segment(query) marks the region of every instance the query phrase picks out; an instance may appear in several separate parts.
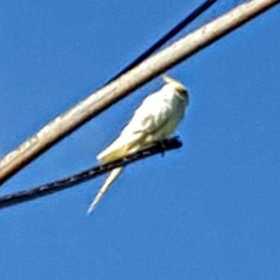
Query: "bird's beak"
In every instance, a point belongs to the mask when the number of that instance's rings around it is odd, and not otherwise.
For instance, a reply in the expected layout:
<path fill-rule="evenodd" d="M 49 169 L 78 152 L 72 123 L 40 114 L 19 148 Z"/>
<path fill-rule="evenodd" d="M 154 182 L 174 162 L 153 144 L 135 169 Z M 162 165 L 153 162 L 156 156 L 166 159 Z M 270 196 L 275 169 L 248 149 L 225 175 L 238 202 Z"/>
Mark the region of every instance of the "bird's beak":
<path fill-rule="evenodd" d="M 187 94 L 187 91 L 185 87 L 176 87 L 176 91 L 178 91 L 178 93 L 184 96 L 188 95 Z"/>

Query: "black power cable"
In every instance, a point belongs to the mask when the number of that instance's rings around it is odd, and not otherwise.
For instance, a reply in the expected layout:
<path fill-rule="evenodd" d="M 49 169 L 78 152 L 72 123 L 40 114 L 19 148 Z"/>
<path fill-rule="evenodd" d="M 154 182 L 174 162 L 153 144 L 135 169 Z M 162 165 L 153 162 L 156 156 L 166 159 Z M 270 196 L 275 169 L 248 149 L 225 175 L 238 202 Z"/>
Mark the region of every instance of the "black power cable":
<path fill-rule="evenodd" d="M 0 197 L 0 208 L 5 208 L 21 203 L 52 194 L 74 186 L 108 172 L 117 167 L 121 166 L 125 166 L 134 162 L 157 154 L 176 149 L 180 148 L 182 146 L 182 142 L 175 138 L 168 139 L 155 144 L 148 148 L 133 154 L 129 155 L 125 158 L 106 164 L 100 166 L 96 166 L 91 168 L 87 170 L 71 176 L 52 182 L 35 187 L 28 190 L 25 190 L 14 193 L 8 194 Z"/>
<path fill-rule="evenodd" d="M 219 0 L 207 0 L 195 9 L 181 21 L 157 41 L 150 47 L 129 64 L 125 67 L 108 81 L 107 84 L 111 82 L 119 77 L 139 64 L 147 58 L 157 50 L 159 49 L 173 37 L 176 35 L 185 28 L 192 22 L 208 9 L 216 2 Z"/>

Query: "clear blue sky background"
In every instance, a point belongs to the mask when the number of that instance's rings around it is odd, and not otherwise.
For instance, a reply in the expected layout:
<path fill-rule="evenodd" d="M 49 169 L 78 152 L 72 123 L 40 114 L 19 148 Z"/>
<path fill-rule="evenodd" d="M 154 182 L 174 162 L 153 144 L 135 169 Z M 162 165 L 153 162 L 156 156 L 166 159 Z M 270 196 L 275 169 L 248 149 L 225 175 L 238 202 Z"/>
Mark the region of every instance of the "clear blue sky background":
<path fill-rule="evenodd" d="M 169 72 L 188 86 L 191 93 L 191 109 L 177 132 L 185 143 L 183 149 L 167 154 L 164 159 L 158 156 L 129 167 L 100 205 L 93 216 L 87 217 L 85 213 L 88 205 L 104 178 L 99 178 L 73 189 L 29 203 L 0 211 L 0 280 L 41 279 L 162 279 L 228 279 L 280 279 L 280 226 L 279 221 L 280 171 L 280 109 L 279 62 L 280 38 L 279 34 L 280 11 L 277 7 Z M 118 1 L 68 0 L 53 1 L 33 0 L 1 0 L 0 7 L 0 157 L 8 152 L 54 117 L 88 95 L 90 91 L 101 85 L 201 1 L 193 0 Z M 96 163 L 95 155 L 112 141 L 144 97 L 151 91 L 157 89 L 161 83 L 158 78 L 80 129 L 46 153 L 5 184 L 2 194 L 43 183 L 84 169 Z M 199 22 L 205 22 L 230 7 L 235 1 L 230 1 L 230 6 L 219 5 Z"/>

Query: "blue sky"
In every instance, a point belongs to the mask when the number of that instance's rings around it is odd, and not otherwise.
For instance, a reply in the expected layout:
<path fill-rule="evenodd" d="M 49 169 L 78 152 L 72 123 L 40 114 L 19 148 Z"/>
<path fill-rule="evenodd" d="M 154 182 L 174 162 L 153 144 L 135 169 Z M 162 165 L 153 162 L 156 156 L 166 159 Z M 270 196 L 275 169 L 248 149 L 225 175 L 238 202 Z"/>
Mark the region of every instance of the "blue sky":
<path fill-rule="evenodd" d="M 85 213 L 88 205 L 104 178 L 91 181 L 71 190 L 1 211 L 0 216 L 0 266 L 1 280 L 44 279 L 205 279 L 276 279 L 280 277 L 279 211 L 280 157 L 279 147 L 280 137 L 279 53 L 280 45 L 279 27 L 280 21 L 280 8 L 277 7 L 168 72 L 189 87 L 191 95 L 190 109 L 178 132 L 185 145 L 182 149 L 168 154 L 163 158 L 158 156 L 129 167 L 102 202 L 93 216 L 87 217 Z M 169 0 L 141 1 L 100 1 L 86 0 L 82 1 L 2 0 L 0 4 L 0 121 L 0 157 L 12 149 L 54 117 L 88 95 L 90 91 L 101 85 L 168 29 L 185 16 L 186 12 L 197 5 L 198 1 Z M 112 141 L 144 97 L 160 86 L 161 81 L 156 79 L 87 124 L 50 150 L 6 183 L 2 194 L 40 184 L 82 170 L 96 163 L 95 155 Z M 228 1 L 229 5 L 222 4 L 211 11 L 199 23 L 207 21 L 230 7 L 235 1 Z"/>

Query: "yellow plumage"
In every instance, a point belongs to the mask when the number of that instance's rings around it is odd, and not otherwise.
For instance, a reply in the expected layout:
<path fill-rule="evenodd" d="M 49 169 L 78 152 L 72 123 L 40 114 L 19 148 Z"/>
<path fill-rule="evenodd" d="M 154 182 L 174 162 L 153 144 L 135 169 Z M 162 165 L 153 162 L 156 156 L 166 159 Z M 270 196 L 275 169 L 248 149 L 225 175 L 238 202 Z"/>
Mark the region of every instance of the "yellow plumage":
<path fill-rule="evenodd" d="M 136 111 L 129 123 L 125 126 L 120 135 L 114 142 L 97 156 L 97 159 L 103 164 L 117 160 L 143 149 L 147 147 L 156 141 L 162 140 L 169 136 L 173 132 L 184 115 L 185 108 L 188 103 L 188 94 L 186 88 L 179 82 L 165 75 L 163 78 L 166 84 L 158 91 L 147 97 Z M 121 174 L 123 167 L 119 167 L 111 171 L 111 172 L 98 192 L 94 200 L 91 204 L 87 213 L 91 213 L 95 208 L 97 204 L 103 196 L 109 189 L 115 179 Z"/>

